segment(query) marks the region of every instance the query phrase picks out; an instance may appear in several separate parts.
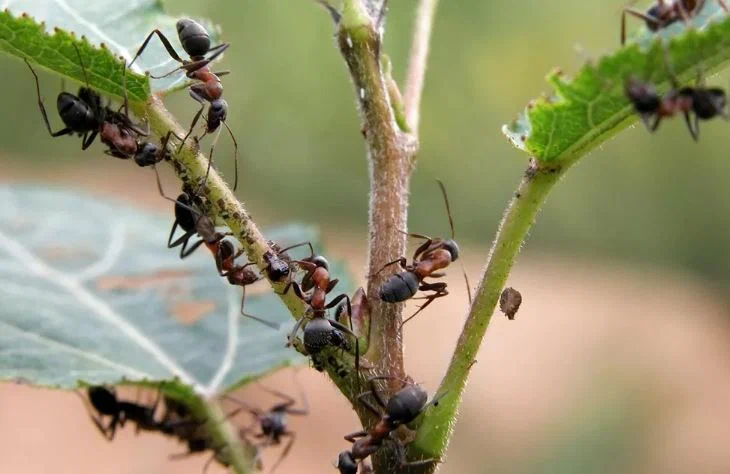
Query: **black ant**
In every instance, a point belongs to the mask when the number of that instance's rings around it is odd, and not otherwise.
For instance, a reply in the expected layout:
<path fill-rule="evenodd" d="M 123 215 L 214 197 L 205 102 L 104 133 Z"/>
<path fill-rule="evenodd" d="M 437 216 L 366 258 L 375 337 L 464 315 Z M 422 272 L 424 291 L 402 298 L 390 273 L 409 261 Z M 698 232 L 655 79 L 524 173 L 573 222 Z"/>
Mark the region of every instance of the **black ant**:
<path fill-rule="evenodd" d="M 421 234 L 407 233 L 407 235 L 426 240 L 423 244 L 416 249 L 413 256 L 411 265 L 408 264 L 405 256 L 384 265 L 378 273 L 389 266 L 399 264 L 405 271 L 393 275 L 380 287 L 379 294 L 381 300 L 390 303 L 397 303 L 405 301 L 413 297 L 419 291 L 433 291 L 434 293 L 421 298 L 427 301 L 412 315 L 404 320 L 401 326 L 413 318 L 437 298 L 448 295 L 447 284 L 443 282 L 425 283 L 425 278 L 439 278 L 446 275 L 436 271 L 447 267 L 459 258 L 459 248 L 454 238 L 454 227 L 445 187 L 441 181 L 437 181 L 443 195 L 451 230 L 451 239 L 432 238 Z"/>
<path fill-rule="evenodd" d="M 662 29 L 681 20 L 687 23 L 693 18 L 699 15 L 707 0 L 657 0 L 645 13 L 632 7 L 637 0 L 631 0 L 629 6 L 623 8 L 621 23 L 621 45 L 623 46 L 626 41 L 626 16 L 631 15 L 644 21 L 648 30 L 654 32 Z M 727 4 L 725 0 L 715 0 L 725 12 L 730 12 Z"/>
<path fill-rule="evenodd" d="M 699 121 L 711 119 L 720 116 L 726 119 L 730 119 L 730 115 L 727 110 L 726 92 L 722 89 L 717 87 L 705 87 L 702 74 L 698 73 L 696 86 L 681 86 L 678 81 L 670 62 L 668 51 L 665 49 L 665 61 L 670 82 L 672 87 L 663 98 L 653 84 L 641 80 L 633 76 L 629 77 L 625 85 L 625 92 L 638 114 L 649 131 L 653 132 L 657 130 L 663 118 L 672 117 L 678 113 L 682 113 L 692 138 L 697 141 L 699 137 Z M 649 121 L 653 116 L 654 122 Z"/>
<path fill-rule="evenodd" d="M 205 244 L 216 258 L 219 258 L 221 243 L 225 237 L 234 235 L 230 232 L 222 233 L 216 231 L 214 221 L 194 207 L 195 194 L 183 191 L 175 200 L 164 194 L 158 171 L 154 167 L 159 192 L 162 197 L 174 203 L 175 219 L 168 240 L 168 248 L 174 248 L 181 245 L 180 258 L 185 258 L 192 254 L 200 245 Z M 173 237 L 179 225 L 185 233 L 173 241 Z M 200 236 L 199 240 L 188 247 L 190 240 L 196 235 Z"/>
<path fill-rule="evenodd" d="M 352 308 L 350 299 L 347 294 L 340 294 L 327 304 L 326 297 L 338 283 L 338 279 L 330 280 L 328 261 L 322 256 L 313 254 L 305 260 L 295 260 L 296 264 L 306 271 L 301 287 L 296 281 L 289 282 L 282 293 L 287 293 L 290 287 L 294 290 L 295 295 L 309 306 L 311 314 L 302 316 L 297 322 L 288 336 L 289 346 L 302 325 L 306 323 L 304 327 L 303 338 L 304 347 L 308 354 L 315 355 L 328 346 L 337 347 L 348 351 L 352 348 L 344 333 L 352 336 L 355 341 L 356 372 L 359 372 L 359 343 L 357 335 L 349 328 L 337 321 L 326 317 L 326 310 L 336 307 L 344 299 L 348 315 L 352 315 Z M 312 290 L 309 294 L 304 292 Z"/>
<path fill-rule="evenodd" d="M 79 394 L 83 400 L 91 418 L 95 425 L 105 438 L 111 441 L 115 435 L 117 427 L 123 427 L 127 420 L 135 422 L 137 433 L 141 430 L 154 431 L 159 430 L 159 425 L 155 418 L 155 413 L 160 399 L 159 394 L 152 406 L 121 400 L 116 395 L 114 391 L 102 386 L 92 386 L 87 389 L 88 402 L 98 414 L 92 414 L 85 398 Z M 101 416 L 112 416 L 109 422 L 105 427 Z"/>
<path fill-rule="evenodd" d="M 101 96 L 91 89 L 81 55 L 76 45 L 74 45 L 85 80 L 86 85 L 81 87 L 77 96 L 64 91 L 57 96 L 57 107 L 58 113 L 64 123 L 65 127 L 55 132 L 52 129 L 40 92 L 39 79 L 35 71 L 27 59 L 25 61 L 34 77 L 35 81 L 39 108 L 48 132 L 53 138 L 61 136 L 77 134 L 82 137 L 82 150 L 88 149 L 95 140 L 97 135 L 101 135 L 103 142 L 114 149 L 125 150 L 134 150 L 129 154 L 133 156 L 137 148 L 137 135 L 147 136 L 148 132 L 140 128 L 130 120 L 127 113 L 123 114 L 102 105 Z M 126 93 L 123 107 L 127 110 Z"/>
<path fill-rule="evenodd" d="M 222 98 L 223 88 L 220 77 L 228 72 L 213 73 L 208 65 L 222 54 L 231 44 L 224 43 L 211 47 L 210 36 L 203 26 L 191 19 L 180 19 L 176 26 L 179 40 L 186 53 L 190 56 L 190 60 L 182 59 L 175 50 L 167 37 L 159 29 L 154 29 L 146 38 L 129 64 L 130 67 L 145 49 L 153 36 L 157 35 L 170 56 L 182 65 L 161 76 L 150 76 L 156 79 L 163 78 L 179 70 L 184 70 L 188 78 L 200 81 L 191 85 L 189 89 L 190 96 L 202 105 L 194 117 L 189 130 L 183 139 L 180 148 L 187 141 L 204 110 L 206 101 L 210 104 L 206 120 L 206 125 L 204 133 L 197 141 L 207 134 L 215 132 L 223 124 L 227 130 L 234 144 L 234 158 L 235 176 L 233 190 L 237 190 L 238 180 L 238 144 L 230 128 L 226 122 L 228 107 L 226 101 Z M 206 173 L 206 181 L 213 161 L 213 152 L 218 136 L 218 134 L 211 145 L 208 167 Z M 206 59 L 205 54 L 214 53 Z"/>
<path fill-rule="evenodd" d="M 266 412 L 250 406 L 241 400 L 229 395 L 224 397 L 240 405 L 255 417 L 253 425 L 242 430 L 247 433 L 258 424 L 261 432 L 252 435 L 257 439 L 263 439 L 263 442 L 256 447 L 262 450 L 270 446 L 277 446 L 281 444 L 284 437 L 290 438 L 278 459 L 269 472 L 273 473 L 290 452 L 296 440 L 296 434 L 288 429 L 287 415 L 304 416 L 309 415 L 309 405 L 305 394 L 297 382 L 302 402 L 302 408 L 292 408 L 296 403 L 295 399 L 281 392 L 261 386 L 263 390 L 283 400 L 283 402 L 275 404 Z"/>
<path fill-rule="evenodd" d="M 362 402 L 366 408 L 376 415 L 379 419 L 373 428 L 369 430 L 363 430 L 346 435 L 345 439 L 353 443 L 351 450 L 340 452 L 337 467 L 341 474 L 357 474 L 358 464 L 378 450 L 386 440 L 392 441 L 396 446 L 401 467 L 423 465 L 433 463 L 436 459 L 430 459 L 408 462 L 405 456 L 405 447 L 401 441 L 391 436 L 392 432 L 402 425 L 407 425 L 420 416 L 429 405 L 437 406 L 440 397 L 435 397 L 430 403 L 426 391 L 417 384 L 390 376 L 378 376 L 369 378 L 370 390 L 359 395 L 358 400 Z M 375 385 L 375 380 L 400 380 L 405 386 L 393 395 L 386 403 Z M 379 408 L 364 398 L 368 395 L 372 395 Z"/>

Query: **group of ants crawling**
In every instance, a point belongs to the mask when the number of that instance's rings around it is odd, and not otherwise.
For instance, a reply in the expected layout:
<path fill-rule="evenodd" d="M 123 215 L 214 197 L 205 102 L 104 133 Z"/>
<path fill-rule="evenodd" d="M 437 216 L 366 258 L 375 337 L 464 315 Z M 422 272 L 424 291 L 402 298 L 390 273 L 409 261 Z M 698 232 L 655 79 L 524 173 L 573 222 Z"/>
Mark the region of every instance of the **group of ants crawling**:
<path fill-rule="evenodd" d="M 157 172 L 156 164 L 171 159 L 173 135 L 183 145 L 190 136 L 208 104 L 204 135 L 218 131 L 221 124 L 226 127 L 227 104 L 222 98 L 221 73 L 211 72 L 210 63 L 229 47 L 226 43 L 211 47 L 210 36 L 202 25 L 189 18 L 177 22 L 179 40 L 190 59 L 181 58 L 163 33 L 156 29 L 149 34 L 129 64 L 124 64 L 124 102 L 117 110 L 103 104 L 100 96 L 90 87 L 81 53 L 75 48 L 86 82 L 76 95 L 62 91 L 57 98 L 57 109 L 65 128 L 53 132 L 41 97 L 38 77 L 29 61 L 25 60 L 35 79 L 39 106 L 45 124 L 52 137 L 78 134 L 82 138 L 82 149 L 88 149 L 98 135 L 106 147 L 105 154 L 122 159 L 133 159 L 141 167 L 151 166 Z M 306 314 L 297 322 L 287 338 L 287 345 L 293 345 L 300 329 L 302 346 L 318 370 L 324 370 L 324 362 L 316 358 L 327 346 L 354 354 L 354 380 L 360 385 L 360 342 L 351 322 L 369 312 L 363 289 L 359 289 L 352 298 L 345 293 L 329 298 L 339 280 L 330 277 L 328 261 L 322 256 L 316 255 L 311 242 L 303 242 L 283 248 L 273 241 L 263 257 L 264 270 L 260 273 L 254 270 L 254 262 L 236 263 L 245 254 L 229 238 L 233 233 L 219 231 L 213 218 L 209 216 L 210 205 L 202 194 L 210 172 L 210 164 L 201 183 L 183 185 L 183 192 L 175 199 L 165 195 L 157 173 L 157 183 L 160 195 L 174 203 L 175 219 L 167 243 L 168 248 L 180 248 L 180 258 L 187 258 L 204 243 L 213 255 L 218 272 L 231 284 L 244 288 L 240 313 L 278 330 L 277 324 L 244 312 L 245 288 L 263 278 L 285 285 L 284 294 L 291 290 L 305 304 Z M 129 116 L 125 72 L 137 59 L 156 34 L 173 59 L 182 64 L 161 78 L 181 70 L 193 83 L 189 87 L 190 95 L 201 104 L 185 138 L 168 132 L 158 145 L 147 141 L 149 129 L 134 122 Z M 210 420 L 200 419 L 183 403 L 159 392 L 154 403 L 148 404 L 122 399 L 112 387 L 90 386 L 83 398 L 94 424 L 107 439 L 113 439 L 117 429 L 129 421 L 140 431 L 152 431 L 176 438 L 187 445 L 186 455 L 208 451 L 213 453 L 205 468 L 214 460 L 225 466 L 232 464 L 228 447 L 216 443 L 208 428 Z M 374 427 L 344 436 L 353 446 L 340 454 L 336 466 L 341 474 L 373 472 L 365 460 L 388 442 L 393 444 L 402 466 L 437 462 L 433 459 L 407 461 L 405 446 L 394 433 L 400 426 L 410 424 L 429 406 L 438 404 L 439 396 L 429 402 L 427 391 L 410 380 L 381 375 L 367 378 L 368 390 L 357 397 L 358 403 L 377 416 Z M 398 263 L 403 269 L 389 277 L 378 292 L 384 302 L 399 303 L 412 298 L 420 291 L 427 292 L 422 305 L 405 323 L 438 298 L 448 295 L 446 283 L 423 280 L 446 276 L 441 271 L 459 257 L 459 247 L 453 239 L 454 227 L 444 184 L 439 181 L 451 227 L 452 239 L 432 238 L 418 234 L 407 234 L 424 241 L 415 251 L 411 264 L 404 256 L 386 264 L 381 271 Z M 240 442 L 254 453 L 257 464 L 261 469 L 259 454 L 264 448 L 288 441 L 272 471 L 277 467 L 291 449 L 296 435 L 287 428 L 287 415 L 304 415 L 309 413 L 305 397 L 302 408 L 294 408 L 295 400 L 282 392 L 263 388 L 283 400 L 265 412 L 227 395 L 222 397 L 240 404 L 227 418 L 245 410 L 254 416 L 255 423 L 239 430 Z M 386 400 L 378 384 L 389 379 L 402 387 Z M 310 256 L 294 260 L 286 253 L 298 247 L 309 247 Z M 353 375 L 350 367 L 336 367 L 339 376 Z M 329 309 L 336 309 L 335 319 L 326 317 Z M 184 234 L 175 237 L 179 226 Z M 261 432 L 253 433 L 258 423 Z M 202 137 L 193 138 L 198 145 Z"/>
<path fill-rule="evenodd" d="M 208 215 L 209 204 L 200 192 L 206 184 L 213 158 L 213 151 L 222 124 L 228 131 L 234 144 L 235 190 L 238 182 L 237 142 L 226 122 L 227 106 L 220 77 L 228 72 L 213 72 L 209 65 L 230 46 L 227 42 L 212 47 L 210 36 L 202 25 L 188 18 L 177 22 L 178 38 L 189 59 L 181 58 L 165 35 L 156 28 L 148 35 L 129 64 L 124 64 L 124 102 L 117 110 L 103 104 L 100 96 L 87 84 L 75 95 L 62 91 L 57 98 L 57 109 L 65 128 L 52 130 L 40 93 L 38 78 L 30 63 L 25 60 L 35 79 L 39 106 L 45 124 L 52 137 L 77 134 L 82 137 L 82 149 L 88 149 L 98 135 L 106 148 L 105 153 L 116 158 L 133 159 L 141 167 L 151 166 L 157 172 L 155 165 L 171 158 L 172 137 L 179 141 L 179 151 L 192 134 L 207 105 L 203 135 L 193 138 L 198 145 L 205 134 L 218 132 L 211 146 L 208 169 L 200 183 L 183 185 L 183 192 L 175 199 L 166 196 L 157 175 L 158 188 L 162 197 L 174 202 L 175 219 L 168 241 L 168 248 L 180 247 L 180 258 L 186 258 L 204 243 L 213 255 L 219 274 L 231 284 L 243 287 L 241 313 L 278 330 L 278 325 L 244 312 L 245 288 L 265 277 L 273 282 L 285 284 L 284 294 L 292 290 L 308 309 L 286 338 L 290 346 L 302 329 L 302 346 L 319 371 L 325 367 L 316 355 L 329 346 L 355 355 L 355 379 L 359 385 L 360 357 L 359 340 L 351 321 L 369 313 L 363 289 L 358 289 L 353 298 L 344 293 L 327 300 L 339 280 L 330 278 L 328 260 L 314 252 L 311 242 L 304 242 L 283 248 L 273 242 L 263 257 L 265 268 L 259 275 L 252 267 L 256 262 L 235 263 L 245 253 L 228 238 L 233 233 L 217 231 L 214 219 Z M 156 34 L 169 54 L 180 66 L 157 79 L 182 71 L 193 82 L 187 89 L 200 106 L 186 135 L 181 139 L 170 130 L 158 145 L 147 140 L 149 129 L 134 122 L 129 116 L 125 72 L 137 59 Z M 201 419 L 185 404 L 167 395 L 158 394 L 153 404 L 145 404 L 121 399 L 113 388 L 92 385 L 84 398 L 94 424 L 107 439 L 113 439 L 117 429 L 130 421 L 138 431 L 153 431 L 175 438 L 187 444 L 186 455 L 209 451 L 213 454 L 203 470 L 214 460 L 227 467 L 232 463 L 227 446 L 216 443 L 209 431 L 209 420 Z M 367 381 L 369 390 L 359 395 L 356 401 L 377 416 L 373 427 L 344 436 L 353 446 L 340 453 L 336 466 L 341 474 L 373 472 L 366 459 L 390 442 L 403 466 L 433 463 L 438 459 L 407 460 L 405 445 L 395 433 L 398 428 L 413 422 L 429 405 L 438 405 L 439 395 L 429 401 L 425 390 L 410 380 L 396 379 L 403 386 L 386 401 L 377 382 L 395 379 L 388 375 L 371 377 Z M 419 298 L 426 301 L 403 324 L 411 319 L 436 299 L 448 295 L 447 283 L 424 281 L 445 276 L 442 270 L 459 258 L 459 248 L 454 239 L 454 227 L 444 184 L 439 181 L 451 227 L 451 239 L 432 238 L 419 234 L 406 234 L 424 241 L 414 252 L 411 263 L 403 256 L 385 265 L 381 271 L 397 263 L 403 270 L 390 276 L 379 290 L 379 298 L 386 303 L 401 303 L 414 297 L 420 291 L 429 293 Z M 698 121 L 720 116 L 727 117 L 725 90 L 705 87 L 700 80 L 695 87 L 679 85 L 666 53 L 665 59 L 673 88 L 662 97 L 652 84 L 632 76 L 625 83 L 625 93 L 650 131 L 656 130 L 663 118 L 682 113 L 694 140 L 699 136 Z M 233 417 L 244 409 L 254 417 L 254 423 L 238 431 L 242 443 L 252 454 L 260 469 L 260 451 L 289 439 L 272 471 L 276 468 L 289 452 L 295 440 L 295 434 L 287 428 L 287 415 L 307 415 L 308 405 L 302 392 L 303 408 L 295 408 L 296 401 L 284 393 L 264 388 L 268 392 L 282 400 L 265 412 L 229 395 L 222 396 L 239 406 L 225 417 Z M 626 36 L 625 18 L 628 14 L 643 19 L 652 32 L 681 20 L 687 22 L 701 11 L 706 0 L 657 1 L 646 13 L 627 6 L 622 17 L 621 40 L 624 44 Z M 521 301 L 520 293 L 508 287 L 499 303 L 511 320 Z M 309 246 L 310 256 L 294 260 L 286 252 Z M 80 51 L 75 48 L 85 79 L 86 71 Z M 327 318 L 327 311 L 335 308 L 335 319 Z M 729 11 L 724 0 L 716 0 L 724 10 Z M 178 226 L 184 233 L 175 239 Z M 165 404 L 159 415 L 161 398 Z"/>

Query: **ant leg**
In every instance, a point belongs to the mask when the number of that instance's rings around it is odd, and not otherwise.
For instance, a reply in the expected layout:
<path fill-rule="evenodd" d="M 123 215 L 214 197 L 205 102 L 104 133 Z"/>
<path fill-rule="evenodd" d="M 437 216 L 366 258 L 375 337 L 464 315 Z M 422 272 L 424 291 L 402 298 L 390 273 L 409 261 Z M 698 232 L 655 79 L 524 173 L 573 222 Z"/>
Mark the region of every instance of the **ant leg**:
<path fill-rule="evenodd" d="M 694 141 L 697 142 L 699 137 L 699 125 L 697 116 L 695 116 L 694 128 L 693 126 L 689 112 L 685 111 L 684 114 L 685 121 L 687 125 L 689 131 Z"/>
<path fill-rule="evenodd" d="M 395 260 L 387 263 L 377 272 L 368 276 L 372 277 L 376 276 L 380 273 L 386 268 L 393 265 L 398 264 L 404 269 L 406 268 L 407 260 L 404 256 L 400 258 Z"/>
<path fill-rule="evenodd" d="M 311 242 L 307 241 L 308 242 L 303 242 L 286 247 L 278 251 L 280 252 L 277 253 L 281 254 L 287 251 L 298 247 L 305 246 L 309 246 L 310 250 L 310 259 L 314 257 L 315 254 Z"/>
<path fill-rule="evenodd" d="M 96 138 L 97 134 L 98 134 L 98 130 L 94 130 L 82 143 L 82 150 L 85 150 L 89 148 Z"/>
<path fill-rule="evenodd" d="M 285 431 L 287 432 L 282 433 L 282 436 L 289 436 L 290 438 L 289 442 L 286 445 L 278 459 L 269 472 L 269 474 L 272 474 L 289 453 L 293 445 L 296 440 L 296 433 L 289 431 Z"/>
<path fill-rule="evenodd" d="M 89 416 L 92 421 L 101 434 L 103 435 L 106 440 L 112 441 L 113 439 L 116 422 L 116 415 L 112 420 L 109 425 L 105 427 L 103 424 L 103 421 L 100 416 L 94 414 L 90 405 L 88 399 L 78 392 L 74 390 L 74 393 L 80 397 Z"/>
<path fill-rule="evenodd" d="M 234 147 L 234 172 L 235 176 L 234 181 L 233 191 L 237 190 L 239 176 L 238 175 L 238 144 L 233 133 L 231 129 L 228 125 L 226 121 L 221 121 L 226 128 L 233 143 Z M 210 155 L 212 156 L 212 147 Z"/>
<path fill-rule="evenodd" d="M 382 27 L 385 17 L 387 10 L 388 4 L 388 0 L 384 0 L 382 4 L 381 8 L 379 12 L 378 17 L 375 23 L 376 27 L 376 30 L 379 31 Z"/>
<path fill-rule="evenodd" d="M 416 259 L 422 254 L 429 249 L 433 241 L 429 237 L 429 239 L 425 241 L 422 245 L 418 247 L 414 253 L 413 258 L 414 263 Z"/>
<path fill-rule="evenodd" d="M 184 63 L 183 59 L 179 56 L 165 35 L 160 31 L 158 29 L 154 29 L 146 38 L 137 52 L 135 56 L 129 64 L 128 66 L 131 67 L 132 65 L 144 50 L 147 46 L 153 35 L 157 34 L 160 40 L 170 56 L 176 61 L 180 63 Z"/>
<path fill-rule="evenodd" d="M 655 132 L 658 128 L 661 122 L 662 118 L 660 115 L 657 115 L 655 120 L 653 124 L 649 125 L 648 122 L 648 118 L 647 121 L 647 128 L 648 128 L 650 132 Z"/>
<path fill-rule="evenodd" d="M 288 347 L 292 345 L 297 333 L 306 319 L 309 319 L 305 317 L 301 317 L 296 323 L 289 334 L 287 336 L 287 342 L 286 347 Z"/>
<path fill-rule="evenodd" d="M 350 442 L 354 442 L 357 438 L 361 438 L 367 436 L 368 432 L 364 430 L 360 430 L 362 431 L 355 432 L 344 436 L 344 439 Z M 381 413 L 377 413 L 378 417 L 383 415 Z"/>
<path fill-rule="evenodd" d="M 208 58 L 194 61 L 183 62 L 182 65 L 161 76 L 150 76 L 151 78 L 158 79 L 167 77 L 180 70 L 185 70 L 188 77 L 191 77 L 191 74 L 205 67 L 223 53 L 230 45 L 228 43 L 224 43 L 215 47 L 219 50 Z M 208 52 L 212 51 L 211 48 Z"/>
<path fill-rule="evenodd" d="M 375 396 L 375 392 L 369 391 L 358 395 L 357 400 L 363 404 L 368 410 L 378 417 L 382 417 L 383 413 L 374 406 L 371 402 L 367 401 L 364 397 L 371 394 Z"/>
<path fill-rule="evenodd" d="M 407 461 L 406 450 L 405 446 L 400 440 L 391 437 L 390 440 L 395 444 L 396 448 L 397 456 L 399 460 L 399 464 L 401 468 L 414 467 L 440 462 L 437 458 L 429 458 L 416 461 Z"/>
<path fill-rule="evenodd" d="M 194 128 L 201 116 L 205 107 L 205 101 L 204 97 L 200 95 L 191 88 L 189 91 L 189 95 L 195 100 L 201 104 L 200 108 L 194 117 L 190 127 L 186 135 L 184 136 L 180 145 L 177 151 L 179 154 L 184 144 L 193 132 Z"/>
<path fill-rule="evenodd" d="M 423 291 L 427 291 L 432 290 L 436 292 L 424 298 L 422 298 L 428 300 L 424 304 L 420 306 L 416 312 L 401 323 L 400 328 L 402 329 L 403 326 L 417 315 L 432 303 L 435 299 L 446 296 L 449 294 L 446 288 L 446 283 L 440 283 L 424 284 L 419 287 L 419 290 Z M 413 298 L 416 299 L 421 299 L 421 298 Z"/>
<path fill-rule="evenodd" d="M 720 6 L 726 13 L 730 13 L 730 8 L 729 8 L 727 3 L 726 0 L 717 0 L 717 2 Z"/>
<path fill-rule="evenodd" d="M 191 255 L 194 251 L 204 243 L 204 239 L 201 239 L 196 242 L 189 248 L 188 247 L 187 249 L 185 244 L 181 250 L 180 257 L 182 259 L 186 258 Z"/>
<path fill-rule="evenodd" d="M 318 3 L 324 7 L 330 15 L 336 26 L 339 24 L 341 19 L 341 15 L 330 3 L 325 0 L 314 0 Z"/>
<path fill-rule="evenodd" d="M 216 456 L 215 452 L 206 462 L 204 465 L 202 472 L 202 474 L 206 474 L 213 460 L 215 460 Z"/>
<path fill-rule="evenodd" d="M 651 23 L 658 27 L 663 23 L 659 19 L 640 11 L 629 7 L 624 8 L 622 13 L 621 28 L 621 46 L 624 46 L 626 42 L 626 14 L 630 15 L 640 19 L 648 23 Z"/>
<path fill-rule="evenodd" d="M 278 331 L 280 329 L 280 325 L 275 323 L 270 322 L 262 318 L 244 312 L 245 296 L 246 289 L 243 285 L 243 293 L 241 303 L 241 307 L 240 312 L 242 316 L 247 317 L 254 320 L 259 322 L 273 329 Z"/>
<path fill-rule="evenodd" d="M 60 136 L 73 134 L 73 130 L 67 127 L 55 132 L 52 131 L 45 107 L 44 106 L 40 93 L 39 80 L 37 75 L 30 63 L 27 59 L 24 59 L 27 65 L 31 71 L 34 77 L 36 85 L 37 95 L 39 108 L 48 131 L 50 135 L 54 138 Z"/>
<path fill-rule="evenodd" d="M 198 194 L 200 190 L 204 187 L 207 182 L 212 165 L 214 160 L 213 155 L 214 149 L 220 135 L 222 129 L 218 128 L 217 132 L 211 144 L 211 147 L 209 153 L 208 159 L 208 163 L 205 176 L 202 181 L 196 194 Z"/>

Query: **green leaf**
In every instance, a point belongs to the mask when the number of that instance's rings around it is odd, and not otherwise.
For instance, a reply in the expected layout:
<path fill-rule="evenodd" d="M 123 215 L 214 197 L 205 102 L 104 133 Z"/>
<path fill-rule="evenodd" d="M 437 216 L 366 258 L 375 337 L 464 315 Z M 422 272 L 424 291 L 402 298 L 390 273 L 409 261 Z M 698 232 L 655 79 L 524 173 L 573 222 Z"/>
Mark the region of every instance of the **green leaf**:
<path fill-rule="evenodd" d="M 514 145 L 544 163 L 557 164 L 571 163 L 639 119 L 624 93 L 624 83 L 629 76 L 633 75 L 656 84 L 661 92 L 669 88 L 669 75 L 666 69 L 662 41 L 669 42 L 671 64 L 683 84 L 696 78 L 698 71 L 708 74 L 725 66 L 730 58 L 730 21 L 714 2 L 707 2 L 705 9 L 692 23 L 695 28 L 687 30 L 682 21 L 663 31 L 661 35 L 652 35 L 648 32 L 638 35 L 635 43 L 599 60 L 597 64 L 589 62 L 582 67 L 573 79 L 566 78 L 560 71 L 551 72 L 546 79 L 555 88 L 555 95 L 534 100 L 517 119 L 503 127 L 503 132 Z"/>
<path fill-rule="evenodd" d="M 245 311 L 274 322 L 288 322 L 278 331 L 240 315 L 241 288 L 231 286 L 218 274 L 212 257 L 204 245 L 188 259 L 180 260 L 177 249 L 167 250 L 166 245 L 172 218 L 148 214 L 91 196 L 40 187 L 0 187 L 0 313 L 0 380 L 17 380 L 44 386 L 71 389 L 84 384 L 98 384 L 179 382 L 206 396 L 232 388 L 278 368 L 304 361 L 294 350 L 285 348 L 285 335 L 293 323 L 287 309 L 264 281 L 248 287 Z M 294 225 L 271 231 L 268 236 L 282 245 L 310 240 L 317 246 L 312 229 Z M 342 272 L 342 264 L 332 271 Z"/>
<path fill-rule="evenodd" d="M 181 56 L 186 57 L 178 40 L 175 25 L 179 18 L 165 15 L 160 1 L 152 0 L 140 0 L 133 2 L 114 0 L 58 0 L 51 5 L 45 0 L 6 0 L 0 7 L 5 9 L 0 15 L 0 50 L 20 58 L 27 58 L 30 62 L 81 83 L 86 82 L 73 44 L 80 50 L 91 86 L 108 95 L 121 100 L 123 92 L 122 74 L 125 60 L 130 61 L 145 38 L 155 28 L 159 28 L 170 40 Z M 178 66 L 155 37 L 127 75 L 128 96 L 132 102 L 143 102 L 150 95 L 150 79 L 143 74 L 148 70 L 154 75 L 162 75 Z M 186 76 L 181 72 L 164 79 L 151 81 L 154 91 L 168 91 L 184 87 L 188 82 Z M 214 42 L 219 40 L 219 30 L 209 22 L 198 20 L 206 27 Z"/>

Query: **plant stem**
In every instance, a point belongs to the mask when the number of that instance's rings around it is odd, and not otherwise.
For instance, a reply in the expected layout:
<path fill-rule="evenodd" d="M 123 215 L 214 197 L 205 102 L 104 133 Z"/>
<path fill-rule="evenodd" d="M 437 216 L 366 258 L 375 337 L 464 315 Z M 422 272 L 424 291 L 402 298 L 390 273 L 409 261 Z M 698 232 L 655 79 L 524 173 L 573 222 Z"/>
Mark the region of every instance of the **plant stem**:
<path fill-rule="evenodd" d="M 419 4 L 407 73 L 404 102 L 405 106 L 407 123 L 411 130 L 418 131 L 420 119 L 420 106 L 423 90 L 433 24 L 439 0 L 421 0 Z"/>
<path fill-rule="evenodd" d="M 487 265 L 456 347 L 448 370 L 437 393 L 443 396 L 437 407 L 431 407 L 424 416 L 418 429 L 416 438 L 410 449 L 413 454 L 426 458 L 442 458 L 448 445 L 463 391 L 471 368 L 513 264 L 546 198 L 567 168 L 540 168 L 533 160 L 506 211 L 490 251 Z"/>
<path fill-rule="evenodd" d="M 220 407 L 214 400 L 201 400 L 201 408 L 205 419 L 208 420 L 207 424 L 207 428 L 216 446 L 225 446 L 225 460 L 232 467 L 236 474 L 249 474 L 255 472 L 256 454 L 243 449 L 239 435 L 231 423 L 225 419 L 225 416 Z"/>
<path fill-rule="evenodd" d="M 337 34 L 341 52 L 350 70 L 361 112 L 369 162 L 371 187 L 370 194 L 368 272 L 371 276 L 368 281 L 367 296 L 371 306 L 371 339 L 367 357 L 381 373 L 400 377 L 404 375 L 400 326 L 403 305 L 384 303 L 379 298 L 379 288 L 393 271 L 379 272 L 385 264 L 403 255 L 406 248 L 405 236 L 399 231 L 407 229 L 407 196 L 412 168 L 410 159 L 416 151 L 416 143 L 412 136 L 401 131 L 397 124 L 380 62 L 381 38 L 371 18 L 359 0 L 345 0 Z"/>

